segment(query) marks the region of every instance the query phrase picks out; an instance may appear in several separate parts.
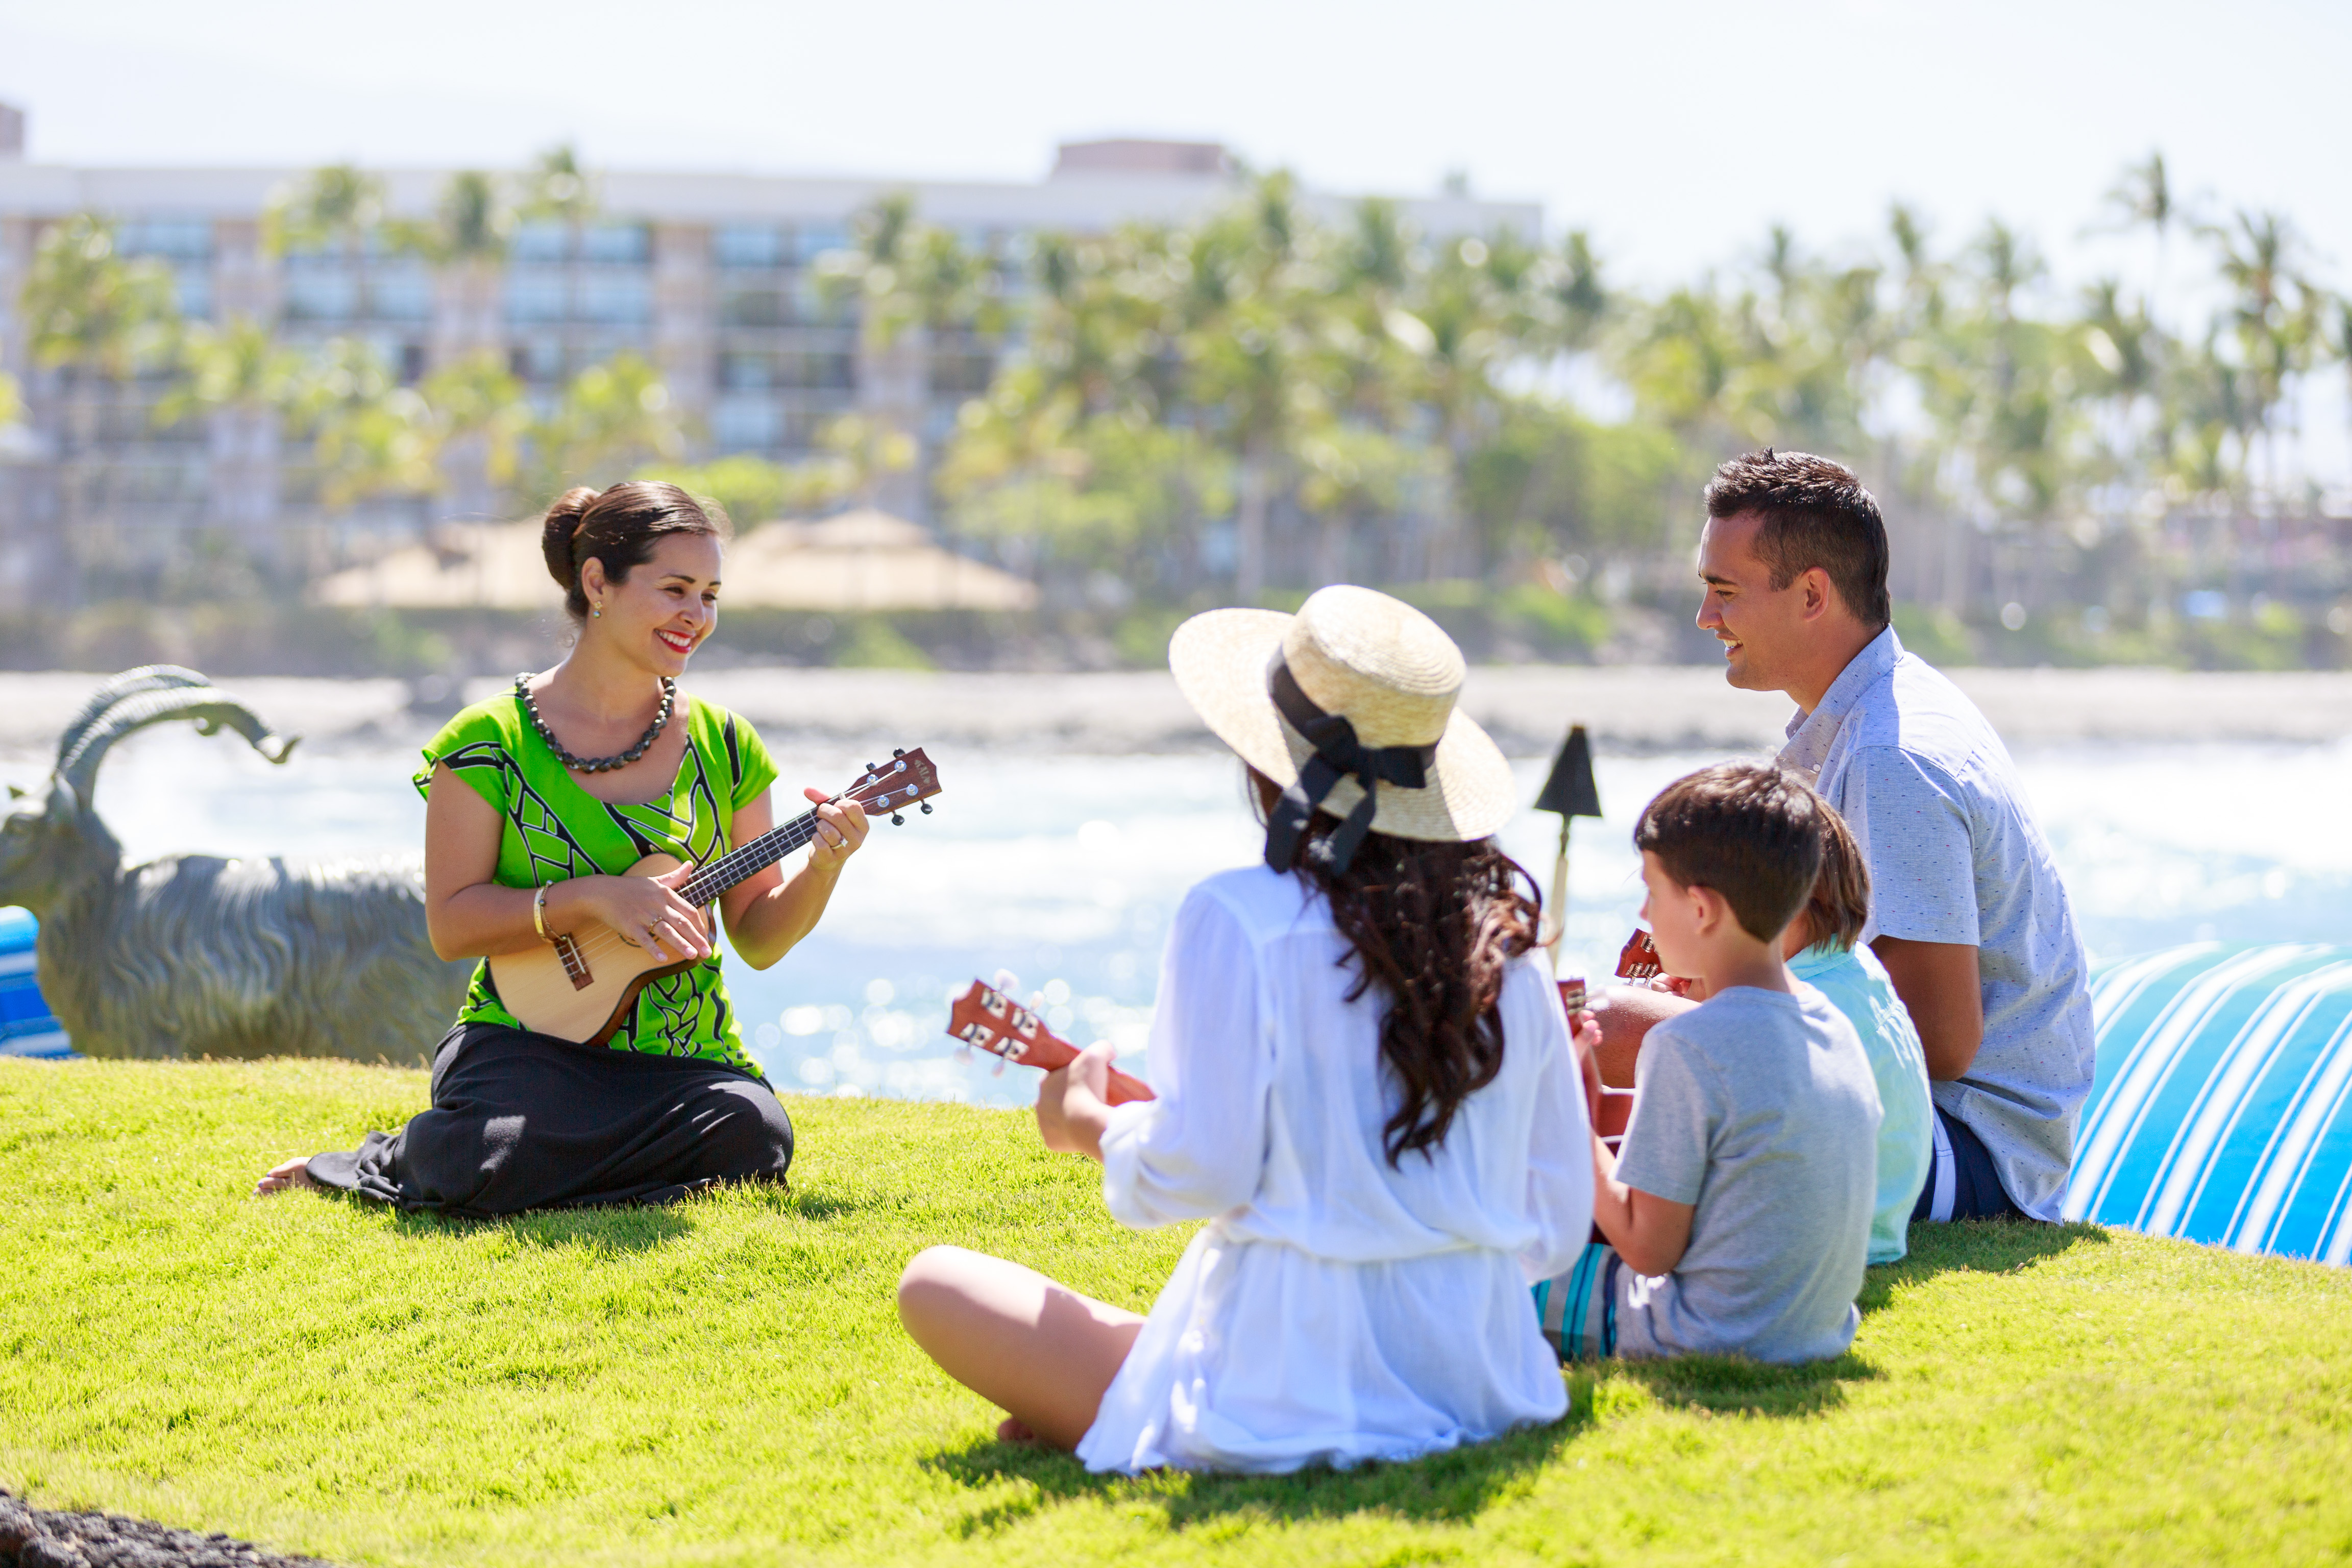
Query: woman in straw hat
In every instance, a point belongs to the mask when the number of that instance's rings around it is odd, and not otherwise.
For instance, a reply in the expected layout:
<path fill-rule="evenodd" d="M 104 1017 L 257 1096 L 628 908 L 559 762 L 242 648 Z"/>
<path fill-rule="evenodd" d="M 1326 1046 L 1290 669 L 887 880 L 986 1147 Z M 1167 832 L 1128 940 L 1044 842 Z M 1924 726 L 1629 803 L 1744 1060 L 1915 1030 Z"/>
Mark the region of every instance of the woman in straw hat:
<path fill-rule="evenodd" d="M 1010 1412 L 999 1434 L 1072 1448 L 1097 1471 L 1178 1467 L 1263 1471 L 1412 1457 L 1560 1416 L 1565 1393 L 1526 1284 L 1566 1268 L 1589 1237 L 1593 1191 L 1580 1074 L 1558 995 L 1532 949 L 1538 916 L 1534 884 L 1492 841 L 1516 804 L 1506 759 L 1454 703 L 1465 669 L 1458 648 L 1430 619 L 1388 595 L 1343 585 L 1316 593 L 1296 616 L 1234 608 L 1197 616 L 1177 630 L 1169 656 L 1180 687 L 1211 729 L 1245 762 L 1267 826 L 1265 863 L 1213 876 L 1186 897 L 1171 931 L 1148 1059 L 1156 1099 L 1111 1109 L 1105 1099 L 1109 1052 L 1099 1045 L 1044 1082 L 1036 1111 L 1046 1145 L 1098 1158 L 1112 1214 L 1138 1228 L 1206 1218 L 1147 1318 L 1087 1298 L 1015 1263 L 950 1247 L 927 1249 L 908 1267 L 898 1297 L 907 1329 L 949 1373 Z"/>

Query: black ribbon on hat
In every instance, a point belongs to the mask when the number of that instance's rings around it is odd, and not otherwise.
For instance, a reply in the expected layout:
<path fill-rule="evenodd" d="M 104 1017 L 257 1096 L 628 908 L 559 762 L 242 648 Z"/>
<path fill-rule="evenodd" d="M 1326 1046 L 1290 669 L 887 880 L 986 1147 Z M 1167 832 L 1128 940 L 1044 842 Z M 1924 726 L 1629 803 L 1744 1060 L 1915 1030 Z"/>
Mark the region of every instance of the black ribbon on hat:
<path fill-rule="evenodd" d="M 1278 871 L 1291 869 L 1313 812 L 1344 777 L 1354 777 L 1362 788 L 1362 796 L 1332 833 L 1309 843 L 1309 860 L 1330 875 L 1345 873 L 1370 826 L 1377 810 L 1374 789 L 1378 780 L 1412 789 L 1427 788 L 1427 771 L 1434 760 L 1437 744 L 1373 748 L 1361 744 L 1349 720 L 1326 711 L 1307 696 L 1284 661 L 1276 661 L 1269 680 L 1270 694 L 1279 712 L 1314 749 L 1295 783 L 1286 790 L 1270 813 L 1265 855 L 1266 865 Z"/>

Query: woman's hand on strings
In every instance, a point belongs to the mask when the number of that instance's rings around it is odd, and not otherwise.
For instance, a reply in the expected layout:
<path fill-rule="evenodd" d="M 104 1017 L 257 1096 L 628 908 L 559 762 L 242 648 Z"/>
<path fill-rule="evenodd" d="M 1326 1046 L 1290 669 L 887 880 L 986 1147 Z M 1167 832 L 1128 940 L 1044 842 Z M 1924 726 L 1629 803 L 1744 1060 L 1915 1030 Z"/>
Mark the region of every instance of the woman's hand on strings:
<path fill-rule="evenodd" d="M 577 879 L 570 884 L 589 911 L 626 940 L 666 963 L 707 958 L 712 952 L 708 925 L 703 915 L 682 899 L 677 892 L 696 870 L 689 864 L 655 877 L 602 876 Z"/>
<path fill-rule="evenodd" d="M 1043 1142 L 1050 1151 L 1083 1153 L 1097 1161 L 1101 1159 L 1101 1138 L 1108 1126 L 1109 1078 L 1115 1050 L 1107 1041 L 1089 1046 L 1069 1065 L 1046 1074 L 1041 1085 L 1035 1112 Z"/>
<path fill-rule="evenodd" d="M 836 803 L 826 792 L 812 787 L 803 789 L 803 795 L 816 806 L 817 830 L 808 857 L 811 868 L 834 873 L 861 847 L 870 827 L 862 805 L 847 797 Z"/>

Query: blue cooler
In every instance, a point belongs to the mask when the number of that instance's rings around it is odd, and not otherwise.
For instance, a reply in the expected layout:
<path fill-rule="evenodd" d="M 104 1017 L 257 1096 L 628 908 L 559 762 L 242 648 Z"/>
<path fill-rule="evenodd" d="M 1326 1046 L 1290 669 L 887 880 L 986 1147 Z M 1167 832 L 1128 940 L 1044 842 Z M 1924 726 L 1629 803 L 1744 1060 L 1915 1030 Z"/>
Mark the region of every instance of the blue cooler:
<path fill-rule="evenodd" d="M 67 1034 L 41 995 L 35 977 L 37 921 L 26 910 L 0 907 L 0 1056 L 63 1058 L 74 1055 Z"/>

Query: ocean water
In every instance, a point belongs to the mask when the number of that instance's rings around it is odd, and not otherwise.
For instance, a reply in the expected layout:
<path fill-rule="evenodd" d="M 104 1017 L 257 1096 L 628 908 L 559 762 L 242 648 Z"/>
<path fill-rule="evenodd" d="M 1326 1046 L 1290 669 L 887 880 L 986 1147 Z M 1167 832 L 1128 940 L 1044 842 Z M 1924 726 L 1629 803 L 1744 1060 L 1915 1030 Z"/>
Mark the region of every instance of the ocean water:
<path fill-rule="evenodd" d="M 729 984 L 753 1052 L 780 1089 L 1019 1104 L 1034 1096 L 1034 1072 L 961 1060 L 942 1030 L 948 996 L 1006 968 L 1041 1000 L 1052 1026 L 1080 1044 L 1108 1038 L 1129 1057 L 1144 1048 L 1167 922 L 1187 888 L 1209 872 L 1255 859 L 1260 843 L 1232 759 L 1203 754 L 1113 757 L 931 748 L 944 787 L 934 815 L 877 825 L 815 933 L 769 972 L 732 963 Z M 2021 752 L 2019 768 L 2067 880 L 2095 962 L 2192 940 L 2352 942 L 2352 823 L 2344 808 L 2352 743 L 2324 746 L 2071 746 Z M 118 746 L 101 776 L 99 808 L 134 860 L 173 850 L 324 856 L 415 849 L 424 808 L 408 782 L 414 752 L 387 747 L 303 752 L 275 769 L 231 742 L 153 731 Z M 1606 819 L 1577 821 L 1571 844 L 1568 949 L 1572 968 L 1604 975 L 1641 900 L 1631 822 L 1657 787 L 1720 754 L 1601 756 L 1595 764 Z M 783 787 L 841 787 L 865 758 L 835 744 L 782 747 Z M 1504 844 L 1549 889 L 1559 819 L 1526 812 L 1505 831 Z M 1534 798 L 1546 759 L 1516 763 L 1523 800 Z M 28 786 L 39 771 L 28 761 L 0 773 Z"/>

